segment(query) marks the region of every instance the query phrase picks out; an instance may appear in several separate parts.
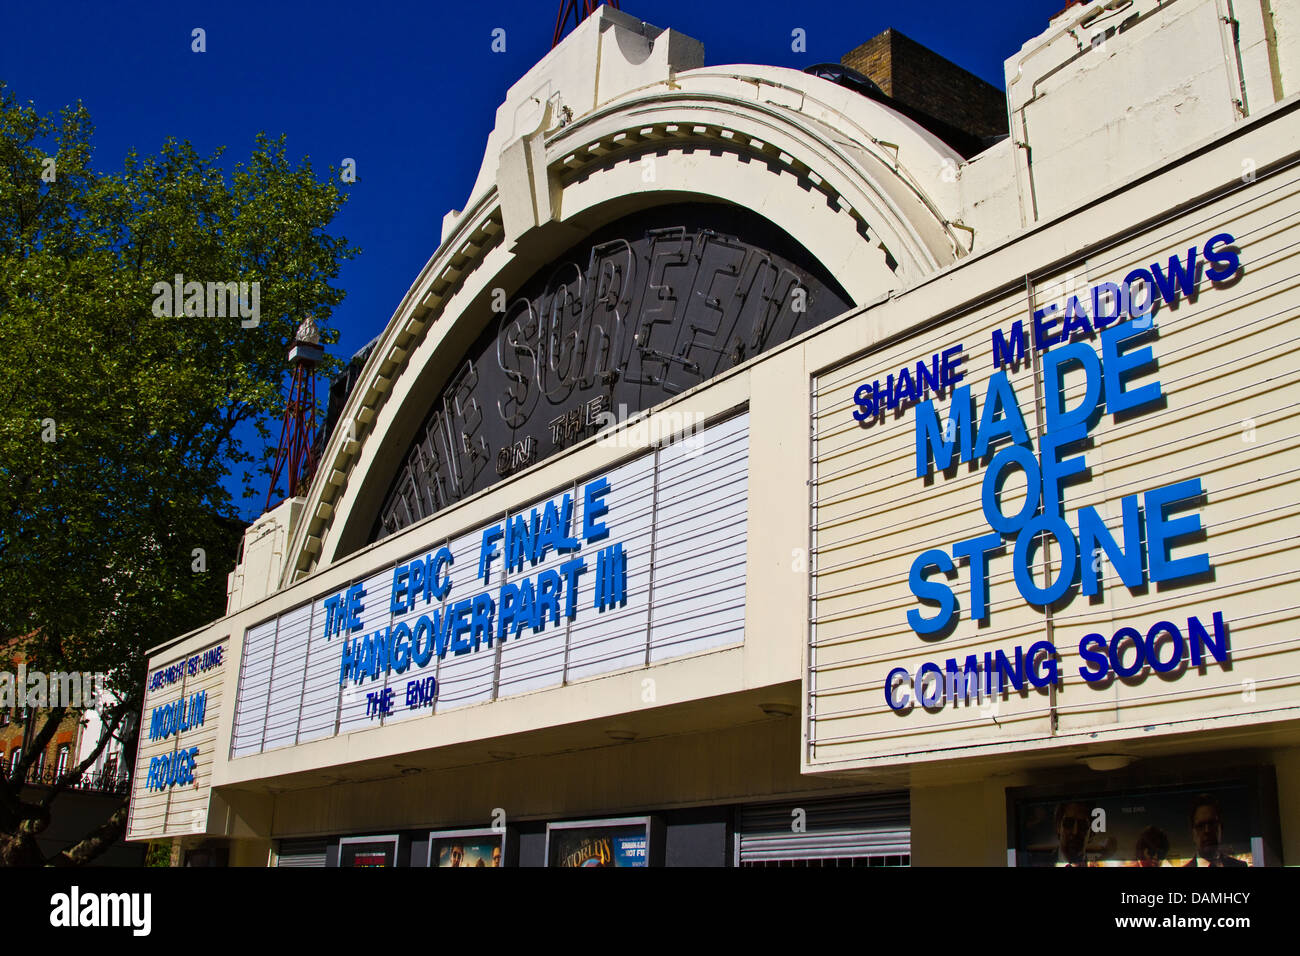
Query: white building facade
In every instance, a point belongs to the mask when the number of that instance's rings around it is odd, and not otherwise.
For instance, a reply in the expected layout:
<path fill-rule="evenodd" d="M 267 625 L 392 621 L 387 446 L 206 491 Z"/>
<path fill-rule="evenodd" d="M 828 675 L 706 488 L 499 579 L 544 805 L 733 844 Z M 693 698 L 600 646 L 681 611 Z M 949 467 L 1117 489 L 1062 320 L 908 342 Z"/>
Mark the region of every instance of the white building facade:
<path fill-rule="evenodd" d="M 1300 609 L 1296 317 L 1300 269 L 1300 3 L 1277 0 L 1228 13 L 1220 0 L 1072 5 L 1006 63 L 1010 136 L 966 157 L 883 100 L 792 69 L 705 65 L 700 42 L 602 7 L 509 90 L 472 192 L 378 340 L 337 422 L 309 492 L 250 528 L 226 617 L 152 652 L 129 838 L 170 839 L 248 865 L 1137 865 L 1261 865 L 1299 860 L 1300 744 Z"/>

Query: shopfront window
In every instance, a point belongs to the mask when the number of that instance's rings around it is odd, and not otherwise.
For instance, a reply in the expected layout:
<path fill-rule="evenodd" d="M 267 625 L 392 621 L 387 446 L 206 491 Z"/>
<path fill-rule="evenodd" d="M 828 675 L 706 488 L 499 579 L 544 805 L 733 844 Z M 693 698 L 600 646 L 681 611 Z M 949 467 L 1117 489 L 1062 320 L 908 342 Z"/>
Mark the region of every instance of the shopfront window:
<path fill-rule="evenodd" d="M 1276 822 L 1266 809 L 1270 804 L 1265 787 L 1273 785 L 1262 775 L 1259 780 L 1234 778 L 1158 788 L 1116 788 L 1105 790 L 1032 788 L 1010 792 L 1015 839 L 1010 855 L 1015 865 L 1054 867 L 1192 867 L 1230 868 L 1265 865 Z"/>

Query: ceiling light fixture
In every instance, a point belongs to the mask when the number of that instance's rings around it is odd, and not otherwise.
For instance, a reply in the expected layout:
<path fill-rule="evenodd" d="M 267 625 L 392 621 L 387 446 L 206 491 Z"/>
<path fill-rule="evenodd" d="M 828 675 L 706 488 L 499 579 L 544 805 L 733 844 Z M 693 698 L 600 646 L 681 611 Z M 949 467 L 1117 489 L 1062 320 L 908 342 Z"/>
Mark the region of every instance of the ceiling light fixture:
<path fill-rule="evenodd" d="M 1137 758 L 1130 755 L 1118 754 L 1098 754 L 1078 758 L 1094 771 L 1102 772 L 1122 769 L 1132 764 Z"/>

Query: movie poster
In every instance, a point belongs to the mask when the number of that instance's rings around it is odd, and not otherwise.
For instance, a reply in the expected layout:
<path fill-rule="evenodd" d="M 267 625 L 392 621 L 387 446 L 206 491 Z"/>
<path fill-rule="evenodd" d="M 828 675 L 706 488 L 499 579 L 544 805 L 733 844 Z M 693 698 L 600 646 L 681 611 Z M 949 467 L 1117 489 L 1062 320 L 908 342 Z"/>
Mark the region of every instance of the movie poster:
<path fill-rule="evenodd" d="M 340 848 L 340 867 L 350 868 L 354 867 L 369 868 L 395 866 L 395 843 L 384 841 L 374 842 L 343 842 Z"/>
<path fill-rule="evenodd" d="M 649 867 L 649 842 L 647 828 L 643 823 L 610 827 L 595 826 L 576 828 L 557 828 L 550 831 L 550 865 L 560 867 Z"/>
<path fill-rule="evenodd" d="M 440 868 L 496 868 L 502 866 L 503 844 L 503 834 L 431 835 L 430 866 Z"/>
<path fill-rule="evenodd" d="M 1057 798 L 1022 799 L 1015 803 L 1017 866 L 1094 867 L 1243 867 L 1257 864 L 1252 855 L 1252 836 L 1261 835 L 1256 821 L 1252 819 L 1250 789 L 1245 783 L 1230 783 L 1207 787 L 1161 788 L 1125 794 L 1066 793 Z"/>

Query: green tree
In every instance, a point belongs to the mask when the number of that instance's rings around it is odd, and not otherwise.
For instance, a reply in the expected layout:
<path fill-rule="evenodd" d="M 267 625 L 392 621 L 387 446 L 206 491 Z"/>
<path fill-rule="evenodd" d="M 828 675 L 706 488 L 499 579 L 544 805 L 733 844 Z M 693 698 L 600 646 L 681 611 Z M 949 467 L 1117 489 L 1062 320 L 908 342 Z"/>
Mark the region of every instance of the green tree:
<path fill-rule="evenodd" d="M 133 760 L 148 648 L 221 616 L 240 526 L 236 504 L 221 483 L 233 470 L 266 465 L 265 448 L 244 449 L 237 429 L 269 438 L 267 423 L 283 410 L 287 346 L 300 322 L 312 319 L 326 344 L 336 340 L 328 319 L 344 293 L 329 283 L 357 249 L 325 231 L 344 200 L 334 176 L 319 182 L 306 159 L 296 165 L 285 159 L 285 142 L 259 135 L 248 160 L 224 170 L 220 155 L 199 156 L 189 143 L 168 140 L 156 156 L 127 155 L 121 173 L 103 174 L 91 168 L 91 118 L 80 104 L 53 116 L 40 114 L 0 83 L 0 638 L 25 655 L 30 670 L 106 672 L 119 702 L 105 713 L 105 726 L 126 742 L 125 759 Z M 76 846 L 46 860 L 36 842 L 63 787 L 29 788 L 0 779 L 0 863 L 74 865 L 92 860 L 124 833 L 128 802 Z M 249 283 L 243 313 L 219 317 L 165 302 L 158 284 L 173 285 L 178 274 L 187 282 Z M 65 709 L 51 708 L 41 713 L 15 779 L 20 780 L 52 738 Z M 207 571 L 196 571 L 196 549 L 203 549 Z"/>

